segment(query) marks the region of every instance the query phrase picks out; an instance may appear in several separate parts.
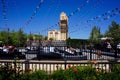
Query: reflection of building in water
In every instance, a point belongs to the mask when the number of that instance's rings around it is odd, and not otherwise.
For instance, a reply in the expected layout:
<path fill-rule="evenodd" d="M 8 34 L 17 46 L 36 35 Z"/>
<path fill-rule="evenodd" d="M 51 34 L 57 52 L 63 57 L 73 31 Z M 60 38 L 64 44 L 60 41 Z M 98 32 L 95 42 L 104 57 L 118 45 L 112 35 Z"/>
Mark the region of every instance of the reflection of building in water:
<path fill-rule="evenodd" d="M 68 37 L 68 17 L 67 16 L 63 11 L 60 15 L 60 29 L 58 30 L 54 30 L 48 31 L 48 40 L 52 39 L 55 40 L 66 40 Z"/>

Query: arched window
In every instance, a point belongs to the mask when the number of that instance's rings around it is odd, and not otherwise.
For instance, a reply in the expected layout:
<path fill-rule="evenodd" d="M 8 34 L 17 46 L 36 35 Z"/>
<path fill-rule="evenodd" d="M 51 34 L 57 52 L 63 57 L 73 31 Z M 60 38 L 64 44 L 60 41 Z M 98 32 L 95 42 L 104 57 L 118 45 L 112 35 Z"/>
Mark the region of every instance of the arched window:
<path fill-rule="evenodd" d="M 53 32 L 50 32 L 50 34 L 53 34 Z"/>
<path fill-rule="evenodd" d="M 55 34 L 58 34 L 58 32 L 55 32 Z"/>
<path fill-rule="evenodd" d="M 62 16 L 62 20 L 64 20 L 64 16 Z"/>

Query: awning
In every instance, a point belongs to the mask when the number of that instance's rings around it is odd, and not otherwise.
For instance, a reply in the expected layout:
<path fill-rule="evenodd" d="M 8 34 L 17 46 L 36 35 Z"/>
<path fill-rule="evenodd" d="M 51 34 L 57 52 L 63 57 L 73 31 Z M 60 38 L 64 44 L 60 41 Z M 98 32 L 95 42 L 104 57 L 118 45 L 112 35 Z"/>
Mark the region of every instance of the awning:
<path fill-rule="evenodd" d="M 108 40 L 112 40 L 114 38 L 110 37 L 101 37 L 103 38 L 98 38 L 99 40 L 103 40 L 107 41 Z"/>

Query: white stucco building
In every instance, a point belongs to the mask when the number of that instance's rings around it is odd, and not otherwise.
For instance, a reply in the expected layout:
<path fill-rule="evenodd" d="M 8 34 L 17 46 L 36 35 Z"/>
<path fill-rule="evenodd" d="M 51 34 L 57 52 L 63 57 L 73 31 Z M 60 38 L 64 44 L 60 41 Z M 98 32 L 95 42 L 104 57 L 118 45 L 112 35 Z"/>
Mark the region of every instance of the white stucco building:
<path fill-rule="evenodd" d="M 63 11 L 60 15 L 60 19 L 59 26 L 60 26 L 59 30 L 54 30 L 48 31 L 48 40 L 52 39 L 55 40 L 66 40 L 68 37 L 68 17 L 67 16 Z"/>

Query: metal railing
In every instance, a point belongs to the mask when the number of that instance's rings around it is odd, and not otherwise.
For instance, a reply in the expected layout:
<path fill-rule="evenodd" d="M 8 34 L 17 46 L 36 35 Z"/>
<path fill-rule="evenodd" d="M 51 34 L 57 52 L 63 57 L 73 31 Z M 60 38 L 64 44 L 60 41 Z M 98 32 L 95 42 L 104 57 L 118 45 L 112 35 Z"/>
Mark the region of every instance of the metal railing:
<path fill-rule="evenodd" d="M 0 60 L 0 67 L 2 66 L 9 65 L 13 68 L 17 67 L 15 68 L 17 68 L 18 71 L 18 69 L 23 71 L 23 72 L 29 69 L 33 70 L 31 71 L 43 70 L 49 73 L 53 73 L 51 72 L 58 70 L 59 68 L 66 69 L 70 67 L 77 66 L 90 66 L 94 68 L 103 70 L 109 72 L 111 71 L 113 65 L 114 66 L 116 64 L 120 64 L 120 63 L 119 59 L 118 61 L 113 60 L 115 61 L 103 60 L 90 61 L 88 60 L 89 61 L 84 60 L 80 61 L 44 61 L 46 60 L 42 61 L 44 60 L 40 61 L 28 60 L 17 60 L 19 61 L 13 60 Z"/>
<path fill-rule="evenodd" d="M 101 60 L 116 59 L 120 59 L 120 55 L 119 50 L 116 49 L 116 50 L 109 52 L 108 53 L 106 49 L 105 51 L 95 49 L 93 48 L 72 48 L 72 50 L 70 51 L 66 50 L 67 48 L 66 46 L 62 47 L 57 46 L 53 47 L 55 46 L 49 47 L 48 45 L 46 48 L 46 46 L 44 47 L 39 47 L 41 48 L 37 51 L 31 50 L 30 52 L 30 50 L 26 52 L 24 49 L 24 48 L 18 51 L 22 51 L 20 52 L 16 52 L 13 54 L 0 53 L 0 59 L 9 59 L 14 60 L 16 57 L 22 60 L 57 60 L 55 59 L 60 60 Z"/>

